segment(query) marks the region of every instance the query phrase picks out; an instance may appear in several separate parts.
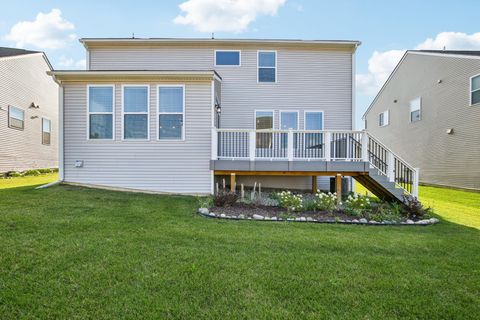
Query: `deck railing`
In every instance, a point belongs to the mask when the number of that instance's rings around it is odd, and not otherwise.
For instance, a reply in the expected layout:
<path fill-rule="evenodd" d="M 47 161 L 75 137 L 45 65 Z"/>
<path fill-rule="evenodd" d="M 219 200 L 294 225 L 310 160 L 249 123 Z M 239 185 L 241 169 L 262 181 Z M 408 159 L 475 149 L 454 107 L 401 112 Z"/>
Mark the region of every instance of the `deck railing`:
<path fill-rule="evenodd" d="M 412 167 L 366 131 L 312 130 L 260 130 L 238 129 L 222 129 L 212 128 L 212 160 L 226 159 L 231 160 L 270 160 L 307 161 L 315 160 L 332 161 L 365 161 L 378 170 L 379 174 L 383 175 L 410 194 L 418 197 L 418 170 Z"/>

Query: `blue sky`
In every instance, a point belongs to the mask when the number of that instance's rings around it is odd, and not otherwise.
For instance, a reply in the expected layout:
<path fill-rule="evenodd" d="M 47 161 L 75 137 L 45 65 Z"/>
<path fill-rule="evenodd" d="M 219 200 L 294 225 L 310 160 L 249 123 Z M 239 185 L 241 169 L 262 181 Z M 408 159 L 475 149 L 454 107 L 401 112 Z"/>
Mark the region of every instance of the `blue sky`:
<path fill-rule="evenodd" d="M 360 40 L 362 44 L 357 53 L 357 127 L 361 128 L 361 116 L 380 86 L 393 68 L 405 49 L 419 48 L 480 49 L 480 28 L 478 24 L 479 1 L 432 1 L 361 1 L 347 0 L 325 1 L 290 0 L 224 0 L 136 1 L 25 1 L 17 0 L 3 3 L 0 15 L 0 46 L 16 46 L 45 51 L 55 68 L 62 69 L 82 68 L 85 52 L 77 39 L 83 37 L 130 37 L 134 32 L 136 37 L 210 37 L 210 31 L 215 31 L 216 38 L 270 38 L 337 39 Z"/>

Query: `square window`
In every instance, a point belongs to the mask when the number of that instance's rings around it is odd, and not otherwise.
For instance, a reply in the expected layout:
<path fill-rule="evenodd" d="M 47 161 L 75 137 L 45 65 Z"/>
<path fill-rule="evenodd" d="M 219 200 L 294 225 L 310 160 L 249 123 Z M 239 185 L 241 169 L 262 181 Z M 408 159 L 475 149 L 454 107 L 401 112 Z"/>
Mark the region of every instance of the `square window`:
<path fill-rule="evenodd" d="M 124 139 L 148 139 L 148 114 L 124 114 Z"/>
<path fill-rule="evenodd" d="M 183 121 L 183 115 L 179 114 L 159 114 L 159 139 L 182 139 Z"/>
<path fill-rule="evenodd" d="M 113 139 L 113 114 L 90 114 L 90 130 L 89 135 L 90 139 Z"/>

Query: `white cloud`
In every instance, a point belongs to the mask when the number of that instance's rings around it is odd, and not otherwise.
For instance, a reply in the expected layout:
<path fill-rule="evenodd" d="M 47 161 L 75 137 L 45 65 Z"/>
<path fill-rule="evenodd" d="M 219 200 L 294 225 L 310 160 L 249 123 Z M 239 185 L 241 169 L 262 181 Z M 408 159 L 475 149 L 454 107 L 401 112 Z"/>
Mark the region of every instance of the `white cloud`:
<path fill-rule="evenodd" d="M 86 59 L 81 59 L 76 61 L 72 58 L 68 58 L 64 56 L 59 57 L 58 66 L 59 67 L 63 69 L 85 69 L 86 67 Z"/>
<path fill-rule="evenodd" d="M 62 17 L 62 12 L 58 9 L 53 9 L 48 13 L 38 13 L 34 21 L 21 21 L 15 24 L 4 38 L 5 40 L 15 42 L 16 47 L 22 47 L 29 46 L 44 49 L 57 49 L 65 47 L 72 40 L 76 39 L 76 35 L 72 32 L 75 28 L 74 24 L 68 21 Z"/>
<path fill-rule="evenodd" d="M 382 52 L 375 51 L 368 62 L 368 73 L 356 75 L 358 91 L 370 96 L 374 96 L 378 92 L 407 49 L 393 50 Z M 457 32 L 443 32 L 438 34 L 433 38 L 429 38 L 417 45 L 414 49 L 421 50 L 442 50 L 444 47 L 448 50 L 480 50 L 480 33 L 468 34 Z"/>
<path fill-rule="evenodd" d="M 175 24 L 189 25 L 193 26 L 197 31 L 204 32 L 233 32 L 237 33 L 245 31 L 249 25 L 260 15 L 268 15 L 272 16 L 276 15 L 279 8 L 285 4 L 286 0 L 189 0 L 179 5 L 182 13 L 173 20 Z"/>

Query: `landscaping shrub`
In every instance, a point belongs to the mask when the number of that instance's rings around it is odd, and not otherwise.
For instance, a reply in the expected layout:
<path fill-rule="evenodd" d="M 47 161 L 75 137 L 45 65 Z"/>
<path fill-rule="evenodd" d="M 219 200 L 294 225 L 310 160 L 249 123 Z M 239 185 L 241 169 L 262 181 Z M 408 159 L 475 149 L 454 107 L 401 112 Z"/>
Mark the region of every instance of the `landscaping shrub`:
<path fill-rule="evenodd" d="M 289 191 L 283 191 L 277 194 L 279 201 L 279 205 L 282 207 L 286 208 L 289 212 L 298 211 L 302 211 L 303 209 L 302 199 L 302 195 L 297 195 L 293 194 Z"/>
<path fill-rule="evenodd" d="M 199 209 L 200 208 L 211 208 L 213 204 L 213 197 L 211 196 L 207 196 L 205 197 L 197 197 L 197 201 Z"/>
<path fill-rule="evenodd" d="M 237 202 L 238 198 L 238 197 L 236 193 L 229 190 L 228 190 L 223 189 L 218 191 L 218 193 L 214 195 L 213 201 L 214 205 L 220 207 L 227 207 L 231 206 Z"/>
<path fill-rule="evenodd" d="M 355 193 L 356 194 L 350 195 L 348 196 L 344 203 L 345 211 L 348 214 L 354 216 L 362 216 L 365 211 L 371 209 L 370 201 L 368 197 L 367 196 L 363 196 Z"/>
<path fill-rule="evenodd" d="M 42 174 L 52 173 L 53 171 L 53 170 L 49 168 L 45 168 L 43 169 L 37 169 L 39 170 L 36 170 Z"/>
<path fill-rule="evenodd" d="M 401 220 L 401 216 L 399 212 L 397 206 L 396 208 L 394 204 L 383 203 L 379 205 L 372 207 L 371 211 L 372 212 L 368 214 L 368 220 L 373 220 L 378 222 L 387 221 L 397 222 Z"/>
<path fill-rule="evenodd" d="M 270 196 L 263 194 L 255 194 L 251 200 L 250 199 L 250 203 L 254 206 L 258 207 L 259 206 L 277 206 L 279 205 L 279 201 L 275 198 L 271 198 Z"/>
<path fill-rule="evenodd" d="M 336 193 L 330 193 L 332 192 L 326 193 L 320 192 L 315 195 L 315 206 L 317 210 L 319 210 L 331 212 L 336 208 L 337 204 L 337 198 Z"/>
<path fill-rule="evenodd" d="M 37 176 L 41 174 L 42 173 L 38 170 L 34 169 L 35 170 L 28 170 L 24 171 L 23 175 L 26 176 Z"/>
<path fill-rule="evenodd" d="M 10 171 L 6 173 L 6 177 L 21 177 L 22 175 L 22 173 L 17 171 Z"/>
<path fill-rule="evenodd" d="M 411 195 L 406 195 L 408 196 L 404 196 L 404 199 L 402 207 L 404 215 L 409 219 L 423 219 L 428 217 L 431 211 L 431 208 L 425 208 L 419 200 L 415 197 Z"/>

